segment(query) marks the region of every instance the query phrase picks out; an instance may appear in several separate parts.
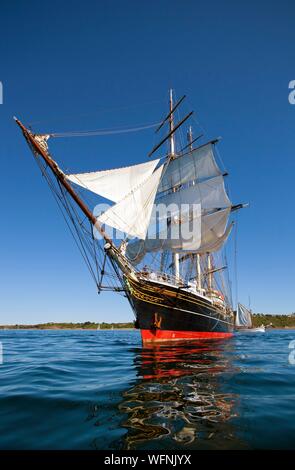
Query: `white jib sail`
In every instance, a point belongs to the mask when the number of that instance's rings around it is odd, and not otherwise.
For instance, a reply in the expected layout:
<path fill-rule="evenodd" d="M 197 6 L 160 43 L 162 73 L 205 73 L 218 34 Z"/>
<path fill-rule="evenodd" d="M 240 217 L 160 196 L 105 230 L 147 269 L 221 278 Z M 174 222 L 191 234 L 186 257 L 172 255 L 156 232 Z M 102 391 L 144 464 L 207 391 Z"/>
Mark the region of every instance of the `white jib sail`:
<path fill-rule="evenodd" d="M 145 239 L 150 220 L 154 201 L 163 168 L 163 164 L 148 178 L 142 183 L 135 188 L 131 190 L 131 192 L 120 201 L 97 218 L 100 222 L 126 233 L 130 236 L 138 237 L 140 239 Z"/>
<path fill-rule="evenodd" d="M 68 180 L 105 198 L 115 202 L 119 202 L 136 187 L 145 181 L 148 177 L 152 175 L 154 170 L 159 162 L 159 158 L 148 162 L 131 166 L 108 170 L 86 173 L 65 175 Z"/>
<path fill-rule="evenodd" d="M 252 317 L 251 313 L 246 307 L 239 303 L 238 304 L 237 312 L 236 316 L 236 320 L 235 323 L 237 327 L 246 327 L 251 328 L 252 326 Z"/>

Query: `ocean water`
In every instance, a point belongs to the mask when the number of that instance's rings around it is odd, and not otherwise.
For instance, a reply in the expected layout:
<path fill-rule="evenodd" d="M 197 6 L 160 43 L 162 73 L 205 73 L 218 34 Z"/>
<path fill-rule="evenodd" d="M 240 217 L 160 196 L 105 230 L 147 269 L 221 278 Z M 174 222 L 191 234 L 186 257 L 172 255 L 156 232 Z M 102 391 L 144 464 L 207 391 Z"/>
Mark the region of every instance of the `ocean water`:
<path fill-rule="evenodd" d="M 142 348 L 138 331 L 41 331 L 8 330 L 0 332 L 0 339 L 3 349 L 3 362 L 0 366 L 0 449 L 147 449 L 151 450 L 234 449 L 295 449 L 295 365 L 290 364 L 293 350 L 289 348 L 290 341 L 295 340 L 295 330 L 274 330 L 261 334 L 241 333 L 227 341 L 206 341 Z"/>

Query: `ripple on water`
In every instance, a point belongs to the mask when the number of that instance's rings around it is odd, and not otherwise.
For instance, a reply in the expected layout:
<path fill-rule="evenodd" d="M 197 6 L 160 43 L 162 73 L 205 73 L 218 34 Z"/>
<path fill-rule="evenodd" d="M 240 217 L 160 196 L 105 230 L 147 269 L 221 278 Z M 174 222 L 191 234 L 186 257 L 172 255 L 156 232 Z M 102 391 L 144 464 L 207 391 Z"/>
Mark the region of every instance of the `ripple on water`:
<path fill-rule="evenodd" d="M 292 331 L 268 331 L 263 335 L 238 335 L 227 341 L 198 341 L 189 343 L 142 348 L 138 331 L 0 331 L 4 352 L 4 362 L 0 367 L 0 449 L 181 449 L 294 448 L 295 422 L 294 400 L 295 368 L 288 363 L 289 343 L 295 336 Z"/>

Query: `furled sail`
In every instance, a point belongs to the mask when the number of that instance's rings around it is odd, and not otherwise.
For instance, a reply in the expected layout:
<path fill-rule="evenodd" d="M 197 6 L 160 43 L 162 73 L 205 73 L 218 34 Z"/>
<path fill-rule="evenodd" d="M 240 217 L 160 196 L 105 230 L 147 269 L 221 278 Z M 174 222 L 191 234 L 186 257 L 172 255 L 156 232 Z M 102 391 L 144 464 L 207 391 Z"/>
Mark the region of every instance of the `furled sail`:
<path fill-rule="evenodd" d="M 147 162 L 131 166 L 109 170 L 86 173 L 66 175 L 67 179 L 76 184 L 110 200 L 116 202 L 118 202 L 137 186 L 144 182 L 153 172 L 160 160 L 158 159 Z"/>
<path fill-rule="evenodd" d="M 239 303 L 238 304 L 237 312 L 236 316 L 235 323 L 237 327 L 246 327 L 251 328 L 252 326 L 252 317 L 251 313 L 246 307 Z"/>
<path fill-rule="evenodd" d="M 131 236 L 137 237 L 139 239 L 145 239 L 153 207 L 155 197 L 163 169 L 163 164 L 150 176 L 143 182 L 134 189 L 131 190 L 130 193 L 121 200 L 97 218 L 102 223 L 112 227 Z"/>

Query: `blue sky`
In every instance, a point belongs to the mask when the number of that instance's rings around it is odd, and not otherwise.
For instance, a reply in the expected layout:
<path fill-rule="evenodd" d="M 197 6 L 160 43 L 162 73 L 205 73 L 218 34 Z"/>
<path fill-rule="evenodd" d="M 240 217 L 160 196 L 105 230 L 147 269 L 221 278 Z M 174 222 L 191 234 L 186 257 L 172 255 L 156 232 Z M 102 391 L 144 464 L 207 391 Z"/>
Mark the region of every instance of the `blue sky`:
<path fill-rule="evenodd" d="M 238 232 L 238 288 L 240 300 L 247 303 L 250 294 L 253 310 L 276 313 L 295 311 L 294 281 L 295 277 L 295 249 L 294 194 L 295 154 L 294 133 L 295 107 L 288 103 L 288 83 L 295 78 L 294 59 L 294 4 L 288 1 L 206 1 L 103 1 L 37 2 L 32 0 L 1 3 L 0 34 L 0 78 L 4 91 L 4 102 L 0 107 L 1 202 L 0 259 L 0 323 L 26 323 L 52 321 L 125 321 L 133 318 L 129 305 L 123 298 L 108 294 L 98 296 L 93 283 L 67 230 L 50 192 L 11 116 L 15 115 L 41 132 L 130 126 L 157 121 L 165 113 L 168 88 L 172 86 L 178 96 L 188 95 L 183 112 L 194 109 L 198 120 L 206 130 L 208 138 L 222 136 L 219 151 L 230 175 L 228 180 L 232 199 L 236 202 L 250 201 L 250 208 L 239 213 Z M 79 171 L 117 166 L 143 161 L 155 142 L 152 130 L 136 134 L 96 137 L 88 139 L 62 139 L 53 143 L 54 156 L 71 170 Z"/>

